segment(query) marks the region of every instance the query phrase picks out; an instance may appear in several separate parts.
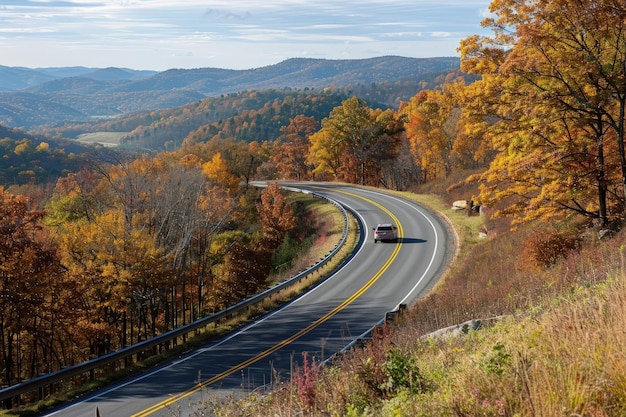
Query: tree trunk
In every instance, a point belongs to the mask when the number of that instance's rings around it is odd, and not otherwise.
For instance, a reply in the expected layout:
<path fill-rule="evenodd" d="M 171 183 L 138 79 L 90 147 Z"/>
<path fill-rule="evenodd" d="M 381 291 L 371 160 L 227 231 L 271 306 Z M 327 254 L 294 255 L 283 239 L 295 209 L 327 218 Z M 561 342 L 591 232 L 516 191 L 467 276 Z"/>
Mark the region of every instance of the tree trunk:
<path fill-rule="evenodd" d="M 623 205 L 625 211 L 626 209 L 626 155 L 624 142 L 625 138 L 625 118 L 626 96 L 620 96 L 619 105 L 619 117 L 617 125 L 617 137 L 622 176 L 621 181 L 622 179 Z M 626 212 L 621 213 L 625 219 L 626 217 Z"/>
<path fill-rule="evenodd" d="M 596 139 L 598 155 L 597 159 L 599 167 L 597 175 L 598 187 L 598 197 L 599 211 L 598 215 L 604 227 L 608 224 L 607 203 L 607 182 L 605 176 L 605 165 L 603 141 L 603 129 L 602 116 L 598 115 L 598 134 L 600 137 Z"/>

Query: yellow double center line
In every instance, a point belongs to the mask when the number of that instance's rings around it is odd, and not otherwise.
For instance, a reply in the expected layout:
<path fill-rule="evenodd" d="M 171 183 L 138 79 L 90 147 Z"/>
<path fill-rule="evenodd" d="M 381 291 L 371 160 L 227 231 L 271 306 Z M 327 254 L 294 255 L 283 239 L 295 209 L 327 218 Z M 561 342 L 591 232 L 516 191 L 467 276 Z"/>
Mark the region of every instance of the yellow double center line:
<path fill-rule="evenodd" d="M 386 271 L 397 256 L 403 243 L 398 243 L 394 248 L 393 252 L 382 267 L 360 289 L 329 312 L 288 338 L 282 341 L 262 352 L 219 374 L 218 374 L 186 391 L 175 395 L 142 411 L 131 416 L 132 417 L 143 417 L 168 407 L 177 402 L 199 391 L 205 387 L 231 375 L 236 372 L 241 370 L 266 357 L 287 345 L 293 342 L 319 325 L 323 323 L 345 308 L 357 299 L 369 289 L 382 275 Z M 398 227 L 398 236 L 402 238 L 403 234 L 401 225 L 399 221 L 391 212 L 381 205 L 369 199 L 358 195 L 343 191 L 336 191 L 367 201 L 380 209 L 390 216 Z"/>

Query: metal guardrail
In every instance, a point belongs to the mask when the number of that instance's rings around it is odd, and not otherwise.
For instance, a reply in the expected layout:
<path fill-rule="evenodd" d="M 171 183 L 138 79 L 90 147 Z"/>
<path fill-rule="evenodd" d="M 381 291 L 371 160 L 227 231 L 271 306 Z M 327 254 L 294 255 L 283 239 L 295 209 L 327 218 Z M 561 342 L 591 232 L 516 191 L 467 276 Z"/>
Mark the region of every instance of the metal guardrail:
<path fill-rule="evenodd" d="M 407 308 L 407 306 L 403 304 L 399 304 L 396 309 L 385 313 L 385 316 L 378 321 L 374 326 L 370 328 L 354 339 L 342 349 L 322 362 L 322 365 L 330 365 L 339 357 L 359 346 L 371 341 L 375 330 L 382 327 L 384 325 L 389 322 L 393 322 L 396 318 L 396 316 L 401 315 Z"/>
<path fill-rule="evenodd" d="M 344 231 L 339 243 L 328 253 L 313 265 L 289 279 L 254 296 L 214 314 L 136 344 L 82 363 L 67 367 L 55 372 L 37 377 L 8 387 L 0 390 L 0 401 L 10 400 L 22 394 L 35 391 L 54 383 L 74 377 L 122 360 L 135 354 L 145 352 L 158 346 L 163 345 L 220 320 L 227 318 L 256 304 L 275 294 L 296 284 L 325 265 L 341 250 L 347 239 L 349 222 L 346 210 L 340 203 L 319 194 L 298 189 L 283 187 L 291 191 L 302 192 L 323 199 L 336 206 L 342 214 L 344 219 Z"/>

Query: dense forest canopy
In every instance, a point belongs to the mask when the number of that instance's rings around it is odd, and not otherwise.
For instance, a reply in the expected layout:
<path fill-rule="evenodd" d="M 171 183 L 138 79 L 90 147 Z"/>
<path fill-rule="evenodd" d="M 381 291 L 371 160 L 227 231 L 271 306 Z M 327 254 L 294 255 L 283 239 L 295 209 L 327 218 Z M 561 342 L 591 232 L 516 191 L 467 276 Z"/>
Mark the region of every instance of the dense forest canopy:
<path fill-rule="evenodd" d="M 122 144 L 138 145 L 152 149 L 170 148 L 177 149 L 182 145 L 190 145 L 213 138 L 232 138 L 245 142 L 260 141 L 274 141 L 280 134 L 280 129 L 289 124 L 289 120 L 299 115 L 310 117 L 320 120 L 344 100 L 345 96 L 332 93 L 312 93 L 269 90 L 242 93 L 230 95 L 228 100 L 207 99 L 199 103 L 197 107 L 185 107 L 180 114 L 163 117 L 155 123 L 135 129 L 122 139 Z M 167 126 L 179 129 L 188 123 L 189 127 L 200 126 L 196 129 L 184 129 L 178 137 Z M 202 117 L 209 116 L 208 120 L 196 123 L 194 114 Z M 171 117 L 176 118 L 173 122 L 167 119 Z M 161 132 L 162 124 L 165 132 Z M 165 140 L 165 146 L 160 144 Z M 184 121 L 180 124 L 181 117 Z"/>
<path fill-rule="evenodd" d="M 86 163 L 86 156 L 94 150 L 75 141 L 50 139 L 37 135 L 31 135 L 16 129 L 9 129 L 0 125 L 0 185 L 23 184 L 37 184 L 54 183 L 59 177 L 78 170 Z"/>

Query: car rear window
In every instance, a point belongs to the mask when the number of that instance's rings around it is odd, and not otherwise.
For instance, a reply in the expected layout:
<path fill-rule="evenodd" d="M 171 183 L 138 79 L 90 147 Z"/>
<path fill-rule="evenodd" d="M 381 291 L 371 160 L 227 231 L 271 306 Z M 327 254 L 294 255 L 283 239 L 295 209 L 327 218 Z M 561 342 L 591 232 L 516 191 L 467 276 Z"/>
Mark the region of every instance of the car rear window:
<path fill-rule="evenodd" d="M 392 227 L 390 226 L 382 226 L 378 227 L 378 230 L 381 231 L 391 231 L 392 229 Z"/>

